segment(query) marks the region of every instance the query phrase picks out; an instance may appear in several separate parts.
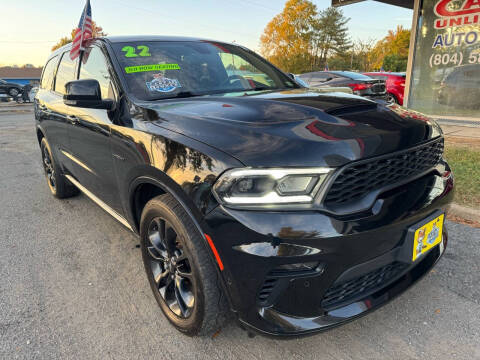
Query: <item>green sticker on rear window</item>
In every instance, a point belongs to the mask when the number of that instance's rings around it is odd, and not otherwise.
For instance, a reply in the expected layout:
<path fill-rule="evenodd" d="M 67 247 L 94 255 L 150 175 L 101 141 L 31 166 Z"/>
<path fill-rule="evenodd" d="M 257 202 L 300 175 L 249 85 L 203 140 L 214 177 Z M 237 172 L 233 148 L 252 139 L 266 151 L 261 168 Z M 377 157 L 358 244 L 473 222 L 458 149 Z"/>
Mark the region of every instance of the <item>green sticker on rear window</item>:
<path fill-rule="evenodd" d="M 125 72 L 129 74 L 130 73 L 146 72 L 153 71 L 175 70 L 180 70 L 180 66 L 177 64 L 153 64 L 151 65 L 145 65 L 133 66 L 125 67 Z"/>

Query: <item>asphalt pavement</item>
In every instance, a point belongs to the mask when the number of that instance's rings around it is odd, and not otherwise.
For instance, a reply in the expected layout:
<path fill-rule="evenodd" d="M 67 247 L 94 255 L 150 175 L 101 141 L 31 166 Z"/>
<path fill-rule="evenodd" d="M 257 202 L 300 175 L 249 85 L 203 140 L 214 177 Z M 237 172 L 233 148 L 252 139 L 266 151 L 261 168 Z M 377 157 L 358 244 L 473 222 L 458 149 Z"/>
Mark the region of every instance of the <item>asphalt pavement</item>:
<path fill-rule="evenodd" d="M 450 241 L 444 256 L 434 270 L 415 286 L 379 310 L 349 324 L 311 337 L 289 340 L 278 340 L 258 336 L 251 338 L 232 321 L 215 338 L 192 338 L 179 334 L 164 318 L 153 297 L 144 272 L 137 238 L 83 195 L 67 200 L 57 200 L 50 195 L 42 172 L 39 149 L 34 130 L 33 113 L 0 112 L 0 359 L 222 359 L 480 359 L 480 230 L 449 222 Z"/>

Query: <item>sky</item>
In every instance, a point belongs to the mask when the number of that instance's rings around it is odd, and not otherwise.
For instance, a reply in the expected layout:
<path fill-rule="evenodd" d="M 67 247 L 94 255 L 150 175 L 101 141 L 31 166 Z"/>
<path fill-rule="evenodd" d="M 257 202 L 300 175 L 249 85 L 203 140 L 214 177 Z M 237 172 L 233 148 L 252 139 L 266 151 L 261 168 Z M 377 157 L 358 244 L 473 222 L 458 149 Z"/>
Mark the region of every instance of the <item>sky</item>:
<path fill-rule="evenodd" d="M 157 0 L 91 0 L 93 20 L 109 35 L 136 35 L 141 34 L 191 36 L 241 44 L 255 51 L 259 51 L 259 39 L 266 25 L 274 16 L 282 11 L 286 0 L 177 0 L 173 1 Z M 67 35 L 77 26 L 85 1 L 81 0 L 0 0 L 1 17 L 0 26 L 0 65 L 26 64 L 43 65 L 47 58 L 53 45 L 62 37 Z M 351 39 L 376 40 L 383 38 L 389 29 L 394 29 L 398 24 L 410 29 L 413 11 L 372 1 L 367 1 L 342 7 L 344 14 L 351 19 L 348 25 Z M 320 10 L 331 5 L 331 0 L 312 0 Z"/>

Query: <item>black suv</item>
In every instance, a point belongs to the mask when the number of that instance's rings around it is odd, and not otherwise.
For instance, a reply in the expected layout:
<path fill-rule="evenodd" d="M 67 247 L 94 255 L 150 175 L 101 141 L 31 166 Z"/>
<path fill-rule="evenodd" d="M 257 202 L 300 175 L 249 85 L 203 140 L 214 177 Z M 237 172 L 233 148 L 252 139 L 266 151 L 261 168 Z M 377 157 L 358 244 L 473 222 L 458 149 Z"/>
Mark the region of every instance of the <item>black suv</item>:
<path fill-rule="evenodd" d="M 80 59 L 70 60 L 68 45 L 52 53 L 44 68 L 40 88 L 35 99 L 36 129 L 48 185 L 56 198 L 67 198 L 80 190 L 135 234 L 139 234 L 144 265 L 154 296 L 168 320 L 185 334 L 208 334 L 233 312 L 243 328 L 273 335 L 301 335 L 329 328 L 371 311 L 404 291 L 432 268 L 442 254 L 447 240 L 444 220 L 446 207 L 452 198 L 453 177 L 443 157 L 443 135 L 435 121 L 397 106 L 386 106 L 348 94 L 319 94 L 307 89 L 251 51 L 232 44 L 188 38 L 160 37 L 109 37 L 91 41 Z"/>

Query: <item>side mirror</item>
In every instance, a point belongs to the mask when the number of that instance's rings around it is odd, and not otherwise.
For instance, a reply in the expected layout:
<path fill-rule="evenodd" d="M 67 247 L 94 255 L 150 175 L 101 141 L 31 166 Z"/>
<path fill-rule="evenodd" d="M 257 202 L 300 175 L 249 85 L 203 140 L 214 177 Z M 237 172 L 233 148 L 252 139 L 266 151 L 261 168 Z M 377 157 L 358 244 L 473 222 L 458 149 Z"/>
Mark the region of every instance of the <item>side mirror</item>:
<path fill-rule="evenodd" d="M 102 100 L 100 85 L 98 81 L 93 79 L 84 79 L 67 82 L 65 86 L 66 90 L 66 94 L 63 96 L 63 100 L 66 105 L 76 107 L 100 109 L 112 110 L 114 105 L 114 100 Z"/>
<path fill-rule="evenodd" d="M 327 82 L 333 79 L 332 77 L 327 77 L 329 78 L 326 78 L 325 82 Z"/>
<path fill-rule="evenodd" d="M 287 73 L 288 76 L 293 80 L 295 80 L 295 77 L 293 73 Z"/>

